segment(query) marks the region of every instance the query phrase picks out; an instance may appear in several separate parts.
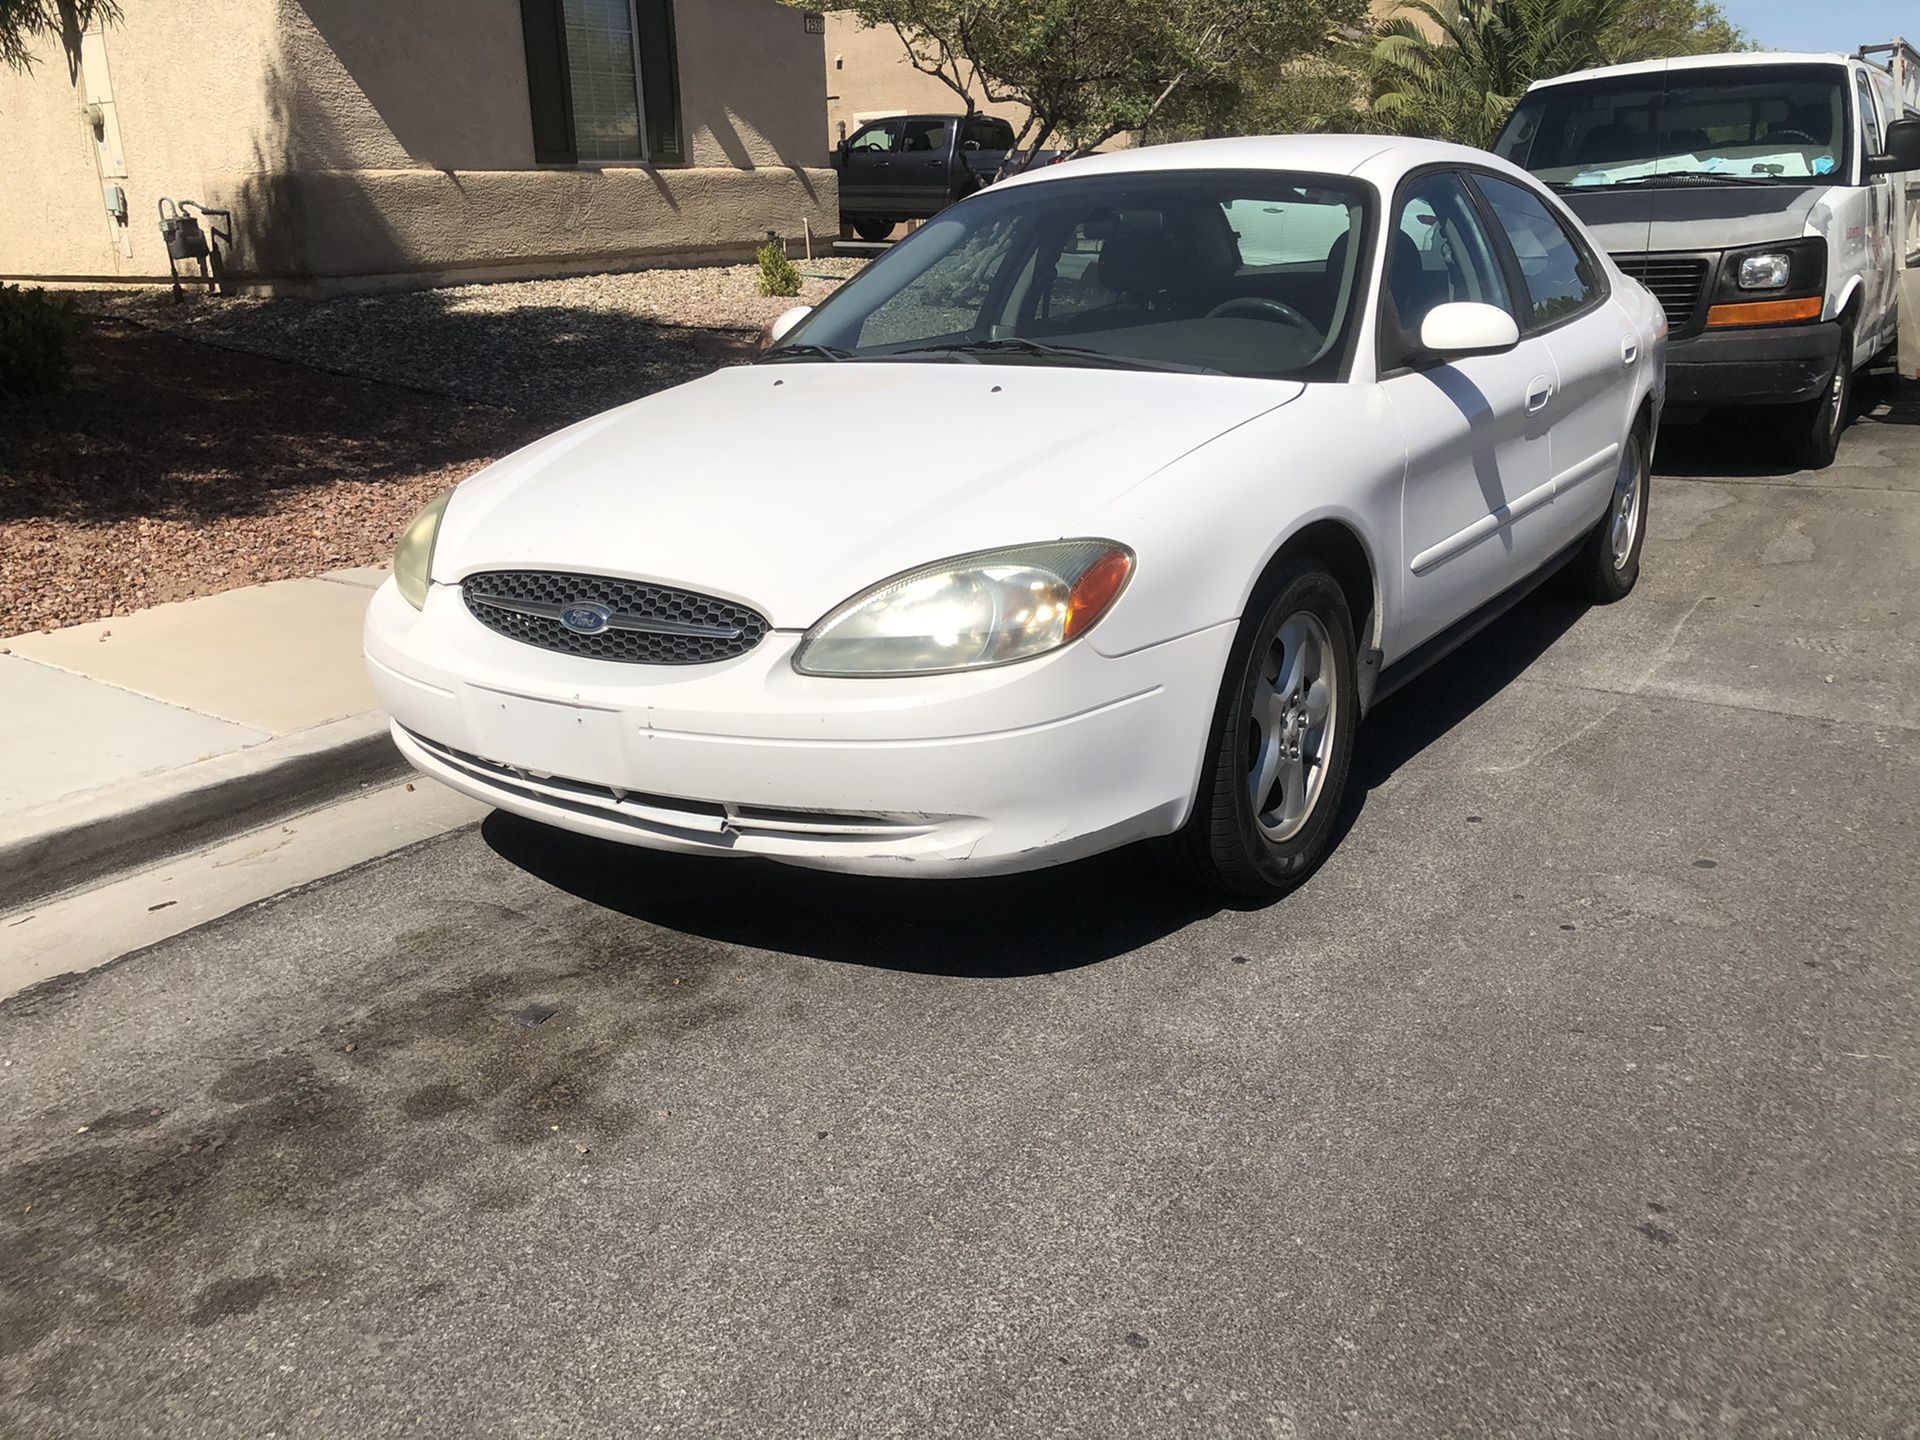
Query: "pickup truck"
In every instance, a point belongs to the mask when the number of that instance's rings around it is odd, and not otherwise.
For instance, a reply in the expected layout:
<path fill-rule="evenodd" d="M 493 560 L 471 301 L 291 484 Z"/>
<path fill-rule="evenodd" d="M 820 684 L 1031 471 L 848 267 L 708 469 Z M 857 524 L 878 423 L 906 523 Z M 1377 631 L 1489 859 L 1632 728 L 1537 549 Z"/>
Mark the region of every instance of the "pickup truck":
<path fill-rule="evenodd" d="M 870 122 L 839 143 L 832 161 L 839 173 L 841 223 L 864 240 L 881 240 L 902 220 L 927 218 L 992 181 L 1016 138 L 1010 123 L 990 115 L 896 115 Z"/>

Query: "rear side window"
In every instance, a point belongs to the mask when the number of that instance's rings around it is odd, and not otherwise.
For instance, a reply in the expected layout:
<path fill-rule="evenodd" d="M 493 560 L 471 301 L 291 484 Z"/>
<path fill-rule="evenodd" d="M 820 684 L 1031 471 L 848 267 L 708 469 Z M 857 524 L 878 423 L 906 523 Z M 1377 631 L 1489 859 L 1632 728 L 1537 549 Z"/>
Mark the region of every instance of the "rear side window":
<path fill-rule="evenodd" d="M 1474 182 L 1490 205 L 1516 256 L 1526 289 L 1525 328 L 1536 329 L 1556 323 L 1588 308 L 1603 298 L 1604 290 L 1594 263 L 1538 195 L 1520 185 L 1488 175 L 1475 174 Z"/>
<path fill-rule="evenodd" d="M 944 151 L 947 147 L 949 128 L 948 122 L 937 120 L 909 121 L 904 124 L 902 149 L 906 152 L 929 152 Z"/>
<path fill-rule="evenodd" d="M 976 116 L 966 120 L 962 140 L 983 150 L 1004 150 L 1012 148 L 1014 141 L 1014 133 L 1010 124 L 1005 121 L 990 117 Z"/>

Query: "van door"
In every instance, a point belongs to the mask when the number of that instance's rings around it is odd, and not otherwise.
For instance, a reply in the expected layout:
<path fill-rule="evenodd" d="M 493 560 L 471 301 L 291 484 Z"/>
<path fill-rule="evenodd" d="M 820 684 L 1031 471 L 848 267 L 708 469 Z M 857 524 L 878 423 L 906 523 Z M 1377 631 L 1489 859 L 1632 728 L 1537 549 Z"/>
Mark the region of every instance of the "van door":
<path fill-rule="evenodd" d="M 1894 340 L 1896 271 L 1894 175 L 1882 175 L 1866 180 L 1865 234 L 1866 256 L 1863 277 L 1860 322 L 1856 335 L 1856 364 L 1870 358 Z M 1874 86 L 1865 68 L 1854 68 L 1859 114 L 1861 158 L 1883 152 L 1885 116 L 1881 115 Z"/>

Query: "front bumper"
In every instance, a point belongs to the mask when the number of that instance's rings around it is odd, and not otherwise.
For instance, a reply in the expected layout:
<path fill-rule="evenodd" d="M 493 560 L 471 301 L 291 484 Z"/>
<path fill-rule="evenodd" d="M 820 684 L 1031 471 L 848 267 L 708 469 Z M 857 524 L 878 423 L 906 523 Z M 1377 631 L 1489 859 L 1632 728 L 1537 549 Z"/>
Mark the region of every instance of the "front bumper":
<path fill-rule="evenodd" d="M 1102 656 L 1085 640 L 1033 661 L 973 674 L 851 681 L 798 675 L 789 662 L 799 635 L 776 631 L 739 659 L 684 667 L 624 665 L 557 654 L 492 633 L 468 614 L 457 586 L 433 585 L 424 610 L 414 611 L 389 580 L 373 596 L 364 641 L 373 687 L 394 720 L 396 743 L 415 768 L 486 803 L 566 829 L 678 853 L 744 854 L 839 871 L 934 876 L 998 873 L 1038 868 L 1175 830 L 1187 815 L 1234 626 L 1229 623 L 1120 657 Z"/>
<path fill-rule="evenodd" d="M 1829 383 L 1841 349 L 1841 331 L 1838 322 L 1818 322 L 1813 324 L 1713 331 L 1670 342 L 1667 353 L 1668 405 L 1672 410 L 1791 403 L 1817 398 Z"/>

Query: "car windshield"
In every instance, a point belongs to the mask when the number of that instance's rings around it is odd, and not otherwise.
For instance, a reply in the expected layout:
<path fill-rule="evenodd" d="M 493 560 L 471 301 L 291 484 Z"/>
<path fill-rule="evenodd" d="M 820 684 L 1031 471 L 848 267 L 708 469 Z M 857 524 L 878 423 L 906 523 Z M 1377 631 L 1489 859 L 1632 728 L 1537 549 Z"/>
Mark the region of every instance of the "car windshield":
<path fill-rule="evenodd" d="M 1330 378 L 1338 374 L 1355 321 L 1358 266 L 1370 191 L 1347 179 L 1316 175 L 1234 171 L 1079 176 L 989 190 L 942 213 L 870 265 L 771 350 L 764 360 L 912 360 L 1208 371 L 1255 377 Z"/>
<path fill-rule="evenodd" d="M 1850 129 L 1845 68 L 1837 65 L 1740 65 L 1548 86 L 1525 97 L 1495 142 L 1495 152 L 1558 188 L 1577 189 L 1699 183 L 1702 178 L 1730 183 L 1805 183 L 1827 176 L 1838 182 L 1848 170 Z"/>

